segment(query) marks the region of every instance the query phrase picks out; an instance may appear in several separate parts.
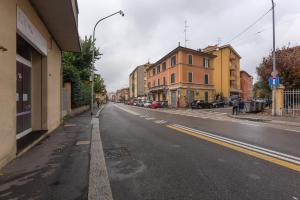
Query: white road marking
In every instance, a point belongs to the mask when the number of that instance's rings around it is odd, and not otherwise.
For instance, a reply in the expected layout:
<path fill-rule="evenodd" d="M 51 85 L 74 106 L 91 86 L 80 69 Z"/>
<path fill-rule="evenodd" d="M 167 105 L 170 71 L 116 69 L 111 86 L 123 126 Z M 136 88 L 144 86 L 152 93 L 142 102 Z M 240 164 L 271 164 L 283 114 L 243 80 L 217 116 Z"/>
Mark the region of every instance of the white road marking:
<path fill-rule="evenodd" d="M 144 118 L 147 120 L 154 120 L 156 119 L 151 117 L 149 118 Z"/>
<path fill-rule="evenodd" d="M 124 111 L 137 116 L 141 114 L 138 113 L 127 109 L 121 107 L 121 106 L 115 104 L 113 105 L 120 109 Z"/>
<path fill-rule="evenodd" d="M 240 124 L 246 125 L 255 126 L 257 127 L 261 125 L 249 123 L 240 122 Z"/>
<path fill-rule="evenodd" d="M 173 126 L 182 129 L 201 135 L 211 138 L 227 143 L 237 146 L 242 147 L 242 148 L 254 151 L 277 158 L 283 160 L 299 165 L 300 165 L 300 157 L 298 157 L 275 151 L 261 147 L 243 142 L 238 141 L 233 139 L 231 139 L 221 136 L 213 134 L 203 131 L 198 130 L 180 125 L 176 124 L 173 124 Z"/>
<path fill-rule="evenodd" d="M 167 122 L 164 120 L 156 120 L 158 121 L 153 121 L 158 124 L 163 124 Z"/>

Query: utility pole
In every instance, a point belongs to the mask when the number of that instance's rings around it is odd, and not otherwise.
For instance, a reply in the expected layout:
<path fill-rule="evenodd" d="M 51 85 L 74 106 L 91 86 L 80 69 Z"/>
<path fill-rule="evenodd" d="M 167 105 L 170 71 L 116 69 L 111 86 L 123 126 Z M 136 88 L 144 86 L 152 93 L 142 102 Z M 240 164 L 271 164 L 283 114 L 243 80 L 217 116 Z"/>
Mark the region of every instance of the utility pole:
<path fill-rule="evenodd" d="M 185 23 L 184 27 L 185 39 L 185 47 L 187 47 L 187 43 L 189 40 L 187 38 L 187 30 L 190 26 L 187 25 L 187 20 L 185 20 L 185 22 L 183 23 Z"/>
<path fill-rule="evenodd" d="M 275 5 L 274 0 L 270 0 L 272 1 L 272 12 L 273 34 L 273 50 L 272 54 L 273 64 L 273 73 L 272 71 L 273 83 L 276 77 L 276 58 L 275 53 L 276 49 L 275 44 Z M 272 113 L 275 117 L 276 115 L 276 88 L 274 84 L 273 84 L 272 89 L 273 103 L 273 109 Z"/>
<path fill-rule="evenodd" d="M 121 10 L 117 12 L 116 12 L 101 19 L 97 21 L 95 25 L 94 24 L 92 39 L 93 44 L 92 47 L 92 65 L 91 74 L 90 78 L 92 83 L 91 86 L 91 103 L 90 107 L 91 105 L 90 111 L 91 109 L 91 115 L 93 115 L 93 108 L 94 100 L 93 102 L 94 94 L 94 67 L 95 69 L 94 65 L 95 63 L 94 61 L 95 57 L 94 53 L 95 55 L 94 49 L 95 51 L 95 33 L 97 25 L 102 21 L 108 18 L 117 14 L 121 14 L 119 15 L 124 16 L 124 12 Z"/>

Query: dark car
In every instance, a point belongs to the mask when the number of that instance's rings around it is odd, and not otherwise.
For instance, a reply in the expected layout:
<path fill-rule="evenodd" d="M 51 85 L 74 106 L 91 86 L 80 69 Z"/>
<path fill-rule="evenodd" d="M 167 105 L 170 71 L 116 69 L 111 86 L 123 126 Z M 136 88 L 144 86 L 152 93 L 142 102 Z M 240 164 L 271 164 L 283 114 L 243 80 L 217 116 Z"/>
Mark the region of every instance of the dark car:
<path fill-rule="evenodd" d="M 212 103 L 207 102 L 202 100 L 194 100 L 191 104 L 191 108 L 194 109 L 207 108 L 211 108 L 213 107 Z"/>
<path fill-rule="evenodd" d="M 224 108 L 225 104 L 225 102 L 221 100 L 214 100 L 216 101 L 212 102 L 212 107 L 215 108 Z"/>
<path fill-rule="evenodd" d="M 167 108 L 168 106 L 168 101 L 160 101 L 159 103 L 161 104 L 161 108 Z"/>

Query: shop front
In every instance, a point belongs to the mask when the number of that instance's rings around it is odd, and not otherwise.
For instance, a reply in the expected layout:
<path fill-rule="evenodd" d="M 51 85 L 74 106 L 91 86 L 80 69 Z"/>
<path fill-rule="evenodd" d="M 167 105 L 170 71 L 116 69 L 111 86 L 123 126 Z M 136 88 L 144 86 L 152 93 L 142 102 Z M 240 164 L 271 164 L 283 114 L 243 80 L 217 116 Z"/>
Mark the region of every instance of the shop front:
<path fill-rule="evenodd" d="M 52 2 L 39 0 L 22 0 L 16 1 L 4 0 L 0 2 L 0 24 L 3 28 L 0 32 L 0 45 L 5 51 L 0 51 L 0 58 L 1 62 L 0 73 L 0 88 L 1 92 L 0 105 L 1 109 L 0 118 L 0 141 L 5 141 L 0 146 L 0 168 L 15 157 L 18 150 L 17 145 L 18 141 L 30 135 L 40 132 L 46 133 L 52 131 L 60 125 L 62 118 L 62 97 L 61 93 L 62 87 L 62 79 L 61 54 L 62 50 L 79 52 L 80 48 L 77 27 L 77 18 L 78 10 L 73 10 L 76 0 L 65 0 Z"/>

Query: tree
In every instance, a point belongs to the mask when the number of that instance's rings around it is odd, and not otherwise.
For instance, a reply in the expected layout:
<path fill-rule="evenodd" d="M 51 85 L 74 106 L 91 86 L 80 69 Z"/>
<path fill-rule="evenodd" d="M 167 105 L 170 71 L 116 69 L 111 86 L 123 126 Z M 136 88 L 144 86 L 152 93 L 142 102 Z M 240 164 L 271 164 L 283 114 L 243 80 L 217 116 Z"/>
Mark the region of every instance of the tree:
<path fill-rule="evenodd" d="M 100 53 L 99 49 L 95 47 L 95 41 L 92 41 L 92 37 L 85 36 L 85 38 L 80 40 L 81 46 L 81 53 L 63 52 L 62 56 L 63 72 L 63 78 L 64 82 L 71 82 L 72 86 L 71 97 L 72 108 L 81 106 L 89 104 L 91 97 L 91 84 L 89 81 L 90 76 L 92 71 L 94 71 L 93 65 L 100 57 Z M 104 81 L 99 74 L 99 76 L 95 78 L 95 85 L 94 89 L 104 91 L 105 89 Z M 92 51 L 94 47 L 94 54 L 95 56 L 93 60 L 92 56 Z"/>
<path fill-rule="evenodd" d="M 284 47 L 280 49 L 277 49 L 275 53 L 276 57 L 276 68 L 278 72 L 278 74 L 280 78 L 280 83 L 284 85 L 286 89 L 289 89 L 300 88 L 300 46 L 295 46 L 297 47 Z M 270 53 L 269 56 L 263 58 L 263 60 L 261 64 L 256 69 L 256 70 L 261 82 L 263 82 L 259 84 L 268 85 L 268 79 L 271 75 L 272 71 L 272 53 Z"/>
<path fill-rule="evenodd" d="M 80 77 L 81 80 L 89 80 L 92 70 L 96 70 L 92 68 L 94 63 L 96 62 L 96 60 L 100 59 L 100 49 L 95 47 L 95 40 L 93 43 L 92 38 L 92 36 L 87 37 L 86 35 L 84 39 L 80 39 L 81 47 L 81 52 L 79 53 L 67 52 L 63 52 L 62 59 L 63 66 L 73 66 L 78 70 Z M 92 51 L 94 47 L 94 59 L 92 59 Z"/>
<path fill-rule="evenodd" d="M 254 85 L 253 90 L 254 98 L 271 98 L 271 90 L 270 88 L 264 81 L 261 80 L 257 81 Z"/>
<path fill-rule="evenodd" d="M 94 92 L 97 93 L 106 93 L 106 86 L 105 86 L 103 78 L 99 75 L 95 75 L 94 82 Z"/>

